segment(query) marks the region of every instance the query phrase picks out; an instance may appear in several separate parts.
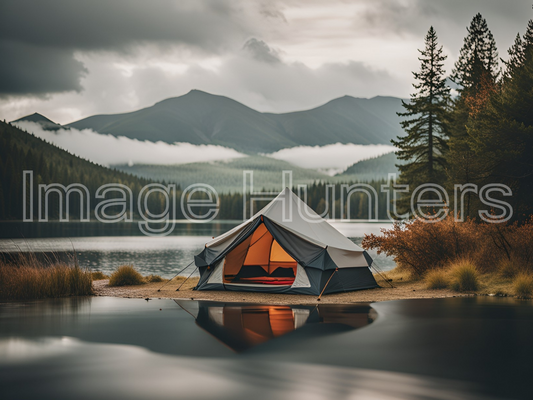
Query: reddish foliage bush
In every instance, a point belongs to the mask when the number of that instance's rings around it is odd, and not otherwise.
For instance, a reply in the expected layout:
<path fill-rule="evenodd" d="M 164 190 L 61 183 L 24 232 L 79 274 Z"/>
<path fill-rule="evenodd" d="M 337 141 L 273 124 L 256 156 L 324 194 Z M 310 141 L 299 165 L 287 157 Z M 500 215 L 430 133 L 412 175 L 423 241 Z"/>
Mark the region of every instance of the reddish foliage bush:
<path fill-rule="evenodd" d="M 362 245 L 365 249 L 377 249 L 378 253 L 383 253 L 393 257 L 398 265 L 406 269 L 415 276 L 421 277 L 429 270 L 442 267 L 458 259 L 467 257 L 473 261 L 482 273 L 495 270 L 499 261 L 503 259 L 508 259 L 521 264 L 521 269 L 533 269 L 533 218 L 520 225 L 516 223 L 512 224 L 505 223 L 493 224 L 468 220 L 464 222 L 456 222 L 452 215 L 442 221 L 431 223 L 417 219 L 412 221 L 395 223 L 391 229 L 382 231 L 381 235 L 365 235 Z"/>

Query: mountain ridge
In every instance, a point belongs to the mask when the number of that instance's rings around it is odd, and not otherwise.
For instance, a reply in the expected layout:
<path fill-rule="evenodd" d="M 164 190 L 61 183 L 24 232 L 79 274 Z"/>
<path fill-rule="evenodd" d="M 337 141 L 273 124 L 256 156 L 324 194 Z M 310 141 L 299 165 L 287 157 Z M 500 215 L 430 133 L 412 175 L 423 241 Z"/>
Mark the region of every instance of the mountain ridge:
<path fill-rule="evenodd" d="M 65 125 L 77 129 L 91 129 L 102 134 L 127 137 L 140 140 L 161 141 L 169 143 L 184 142 L 195 144 L 211 144 L 234 148 L 239 151 L 252 154 L 273 152 L 286 148 L 301 146 L 320 146 L 336 143 L 375 144 L 389 144 L 391 139 L 403 133 L 396 112 L 401 110 L 401 99 L 389 96 L 378 96 L 371 98 L 358 98 L 346 95 L 329 101 L 320 106 L 307 110 L 284 113 L 272 113 L 260 112 L 233 99 L 224 96 L 212 94 L 195 89 L 181 96 L 164 99 L 151 106 L 127 113 L 94 115 Z"/>

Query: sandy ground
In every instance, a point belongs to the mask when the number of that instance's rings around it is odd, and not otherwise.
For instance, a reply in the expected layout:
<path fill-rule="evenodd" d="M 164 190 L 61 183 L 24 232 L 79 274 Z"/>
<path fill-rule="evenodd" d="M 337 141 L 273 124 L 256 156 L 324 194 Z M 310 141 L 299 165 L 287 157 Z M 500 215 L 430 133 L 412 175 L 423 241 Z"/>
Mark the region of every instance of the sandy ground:
<path fill-rule="evenodd" d="M 130 298 L 148 298 L 152 299 L 161 298 L 205 300 L 228 302 L 247 302 L 271 304 L 317 304 L 317 296 L 261 293 L 222 291 L 192 291 L 197 284 L 198 278 L 188 280 L 177 292 L 178 286 L 182 284 L 183 279 L 174 280 L 167 284 L 159 291 L 163 283 L 151 283 L 134 286 L 108 287 L 108 280 L 93 281 L 96 296 L 104 296 Z M 320 303 L 337 303 L 374 302 L 404 299 L 437 298 L 468 296 L 447 289 L 433 290 L 426 289 L 423 282 L 406 282 L 399 281 L 393 282 L 394 288 L 387 286 L 385 282 L 377 282 L 383 287 L 374 289 L 326 295 L 322 296 Z"/>

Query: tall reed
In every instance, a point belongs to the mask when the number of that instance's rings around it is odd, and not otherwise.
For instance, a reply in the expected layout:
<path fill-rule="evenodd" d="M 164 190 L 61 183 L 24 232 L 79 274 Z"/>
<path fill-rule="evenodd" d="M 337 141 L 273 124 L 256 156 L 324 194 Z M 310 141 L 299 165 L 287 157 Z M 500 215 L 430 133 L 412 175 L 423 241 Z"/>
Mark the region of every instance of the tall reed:
<path fill-rule="evenodd" d="M 32 252 L 12 257 L 9 261 L 0 259 L 0 300 L 22 300 L 84 295 L 93 295 L 92 279 L 91 272 L 80 267 L 74 258 L 74 263 L 70 265 L 64 262 L 48 260 L 44 262 L 39 260 Z"/>

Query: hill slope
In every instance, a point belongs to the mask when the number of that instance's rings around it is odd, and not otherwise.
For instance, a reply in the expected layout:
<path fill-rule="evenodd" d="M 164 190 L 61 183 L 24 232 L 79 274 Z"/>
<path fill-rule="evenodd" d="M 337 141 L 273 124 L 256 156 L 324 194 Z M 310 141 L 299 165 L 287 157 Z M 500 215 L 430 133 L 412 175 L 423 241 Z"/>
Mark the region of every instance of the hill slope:
<path fill-rule="evenodd" d="M 261 113 L 227 97 L 214 95 L 197 90 L 193 90 L 186 95 L 161 101 L 153 106 L 129 113 L 109 115 L 96 115 L 69 124 L 72 128 L 81 129 L 89 128 L 101 133 L 123 136 L 142 140 L 163 141 L 168 143 L 185 142 L 196 144 L 216 144 L 234 148 L 240 151 L 255 153 L 270 153 L 284 148 L 304 145 L 323 145 L 335 143 L 376 144 L 390 144 L 390 139 L 402 133 L 396 113 L 401 107 L 401 99 L 389 97 L 377 97 L 370 99 L 363 99 L 346 96 L 311 110 L 283 114 Z"/>
<path fill-rule="evenodd" d="M 106 168 L 75 156 L 12 125 L 0 122 L 0 220 L 17 219 L 22 219 L 22 178 L 23 170 L 32 170 L 34 174 L 34 185 L 42 183 L 59 183 L 65 185 L 72 183 L 80 183 L 87 186 L 93 196 L 98 187 L 107 183 L 121 183 L 129 186 L 136 195 L 142 187 L 151 181 L 122 172 Z M 79 217 L 79 200 L 77 196 L 71 196 L 71 208 L 74 218 Z M 50 218 L 54 219 L 58 217 L 58 208 L 55 197 L 51 196 L 52 205 Z M 37 190 L 34 190 L 34 216 L 37 216 Z M 95 199 L 91 198 L 91 208 L 95 205 Z M 152 203 L 158 208 L 157 199 Z"/>
<path fill-rule="evenodd" d="M 383 179 L 387 179 L 389 173 L 393 173 L 400 174 L 395 164 L 399 164 L 403 161 L 398 160 L 394 152 L 377 157 L 360 161 L 354 164 L 341 174 L 336 175 L 336 177 L 348 180 L 357 180 L 366 181 Z"/>
<path fill-rule="evenodd" d="M 311 184 L 317 181 L 331 181 L 330 177 L 317 171 L 298 167 L 286 162 L 262 156 L 252 156 L 224 161 L 201 162 L 177 165 L 114 165 L 119 170 L 149 179 L 153 179 L 177 182 L 184 188 L 192 184 L 201 182 L 211 185 L 220 193 L 233 192 L 238 193 L 243 191 L 243 170 L 253 171 L 254 190 L 266 189 L 279 191 L 283 189 L 282 182 L 282 174 L 285 169 L 293 172 L 293 185 L 302 184 Z"/>

